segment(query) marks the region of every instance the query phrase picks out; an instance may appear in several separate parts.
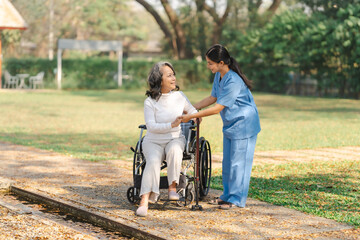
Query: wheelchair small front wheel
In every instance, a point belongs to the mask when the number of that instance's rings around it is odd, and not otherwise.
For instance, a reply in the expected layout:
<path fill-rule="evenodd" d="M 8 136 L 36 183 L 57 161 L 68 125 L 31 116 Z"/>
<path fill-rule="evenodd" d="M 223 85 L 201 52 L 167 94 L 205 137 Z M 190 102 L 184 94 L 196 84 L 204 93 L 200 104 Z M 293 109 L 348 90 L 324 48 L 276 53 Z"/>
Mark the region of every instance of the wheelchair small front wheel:
<path fill-rule="evenodd" d="M 184 188 L 178 190 L 177 192 L 179 195 L 181 200 L 177 201 L 177 205 L 181 207 L 184 207 L 190 204 L 194 201 L 195 197 L 194 189 L 193 187 L 193 183 L 189 183 L 184 190 Z"/>
<path fill-rule="evenodd" d="M 132 187 L 130 187 L 127 191 L 127 198 L 130 203 L 135 204 L 139 203 L 140 201 L 139 193 L 139 189 Z"/>

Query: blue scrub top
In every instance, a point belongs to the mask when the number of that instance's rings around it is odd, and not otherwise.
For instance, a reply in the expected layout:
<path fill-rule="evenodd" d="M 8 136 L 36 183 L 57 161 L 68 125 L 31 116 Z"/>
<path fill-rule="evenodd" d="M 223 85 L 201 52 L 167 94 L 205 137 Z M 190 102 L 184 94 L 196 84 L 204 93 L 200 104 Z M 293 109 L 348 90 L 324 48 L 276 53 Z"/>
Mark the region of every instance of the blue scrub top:
<path fill-rule="evenodd" d="M 220 113 L 223 123 L 223 133 L 225 137 L 232 139 L 243 139 L 252 137 L 259 133 L 261 129 L 260 126 L 260 122 L 257 108 L 252 95 L 250 91 L 240 76 L 235 72 L 230 69 L 220 81 L 220 74 L 218 71 L 215 75 L 211 95 L 217 99 L 217 103 L 226 106 Z"/>

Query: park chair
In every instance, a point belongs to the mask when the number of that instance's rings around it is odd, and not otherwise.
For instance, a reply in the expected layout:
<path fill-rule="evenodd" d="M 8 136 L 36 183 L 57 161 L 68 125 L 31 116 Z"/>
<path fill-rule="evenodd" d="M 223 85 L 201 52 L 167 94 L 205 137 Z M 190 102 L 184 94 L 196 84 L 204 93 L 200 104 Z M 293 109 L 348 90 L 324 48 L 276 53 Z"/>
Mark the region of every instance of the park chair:
<path fill-rule="evenodd" d="M 14 87 L 12 88 L 17 88 L 19 83 L 19 78 L 17 76 L 13 76 L 7 71 L 6 70 L 4 74 L 5 78 L 4 88 L 9 88 Z"/>
<path fill-rule="evenodd" d="M 43 89 L 44 85 L 43 81 L 44 73 L 45 72 L 41 72 L 39 73 L 35 76 L 31 76 L 29 79 L 29 87 L 35 89 L 37 85 L 41 86 Z"/>

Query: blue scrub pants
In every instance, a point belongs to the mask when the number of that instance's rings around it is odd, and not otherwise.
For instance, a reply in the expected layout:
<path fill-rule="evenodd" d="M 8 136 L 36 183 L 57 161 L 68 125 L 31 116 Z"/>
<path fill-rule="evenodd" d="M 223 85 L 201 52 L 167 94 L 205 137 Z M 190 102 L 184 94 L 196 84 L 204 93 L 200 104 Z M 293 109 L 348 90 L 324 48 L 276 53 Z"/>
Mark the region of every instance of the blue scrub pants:
<path fill-rule="evenodd" d="M 224 137 L 223 140 L 223 152 L 222 173 L 223 193 L 220 197 L 221 200 L 228 202 L 230 202 L 239 207 L 245 207 L 247 197 L 248 193 L 251 174 L 253 160 L 257 136 L 256 134 L 255 136 L 245 139 L 231 139 Z"/>

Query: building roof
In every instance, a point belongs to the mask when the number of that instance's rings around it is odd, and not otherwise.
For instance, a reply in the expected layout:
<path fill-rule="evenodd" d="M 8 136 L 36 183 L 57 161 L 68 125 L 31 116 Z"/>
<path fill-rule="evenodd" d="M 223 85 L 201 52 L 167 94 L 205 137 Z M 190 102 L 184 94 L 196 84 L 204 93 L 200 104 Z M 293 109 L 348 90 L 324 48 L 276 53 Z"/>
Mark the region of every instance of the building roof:
<path fill-rule="evenodd" d="M 10 2 L 9 0 L 0 0 L 0 29 L 21 29 L 23 30 L 27 28 L 27 24 L 19 13 L 15 8 Z"/>

